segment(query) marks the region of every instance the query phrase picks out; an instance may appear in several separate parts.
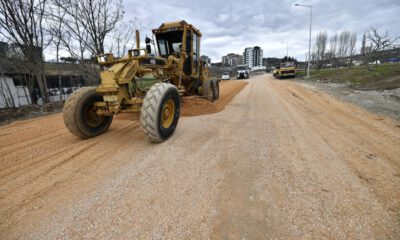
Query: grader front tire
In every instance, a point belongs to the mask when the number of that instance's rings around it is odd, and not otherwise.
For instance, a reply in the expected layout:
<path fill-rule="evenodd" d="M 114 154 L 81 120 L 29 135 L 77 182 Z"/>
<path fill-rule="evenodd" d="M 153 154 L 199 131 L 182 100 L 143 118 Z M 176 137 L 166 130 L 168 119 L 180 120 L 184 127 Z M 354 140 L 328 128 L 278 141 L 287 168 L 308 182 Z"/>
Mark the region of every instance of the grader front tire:
<path fill-rule="evenodd" d="M 174 85 L 167 83 L 157 83 L 150 88 L 145 97 L 142 105 L 140 118 L 141 122 L 141 125 L 145 135 L 150 139 L 150 141 L 159 143 L 164 141 L 172 135 L 177 126 L 180 114 L 180 96 L 178 90 Z"/>
<path fill-rule="evenodd" d="M 94 87 L 84 87 L 79 89 L 69 96 L 64 105 L 63 110 L 63 115 L 64 123 L 67 128 L 71 133 L 80 138 L 84 139 L 91 138 L 106 132 L 109 128 L 112 122 L 113 116 L 98 116 L 95 111 L 94 103 L 103 101 L 102 95 L 96 92 Z"/>

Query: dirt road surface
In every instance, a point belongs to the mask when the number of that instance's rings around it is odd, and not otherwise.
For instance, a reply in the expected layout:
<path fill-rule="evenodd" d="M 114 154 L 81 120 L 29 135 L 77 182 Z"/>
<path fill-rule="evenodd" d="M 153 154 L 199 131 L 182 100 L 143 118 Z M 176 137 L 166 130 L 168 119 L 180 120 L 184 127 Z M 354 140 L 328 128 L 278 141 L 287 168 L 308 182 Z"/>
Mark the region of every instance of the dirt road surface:
<path fill-rule="evenodd" d="M 337 100 L 316 90 L 305 88 L 294 82 L 273 80 L 270 76 L 257 76 L 222 110 L 214 114 L 182 118 L 174 135 L 163 144 L 151 144 L 145 139 L 138 122 L 123 118 L 116 119 L 107 133 L 96 138 L 83 141 L 72 136 L 64 127 L 60 114 L 14 123 L 0 128 L 0 239 L 253 239 L 400 239 L 400 123 Z M 222 100 L 228 93 L 232 82 L 222 84 Z"/>

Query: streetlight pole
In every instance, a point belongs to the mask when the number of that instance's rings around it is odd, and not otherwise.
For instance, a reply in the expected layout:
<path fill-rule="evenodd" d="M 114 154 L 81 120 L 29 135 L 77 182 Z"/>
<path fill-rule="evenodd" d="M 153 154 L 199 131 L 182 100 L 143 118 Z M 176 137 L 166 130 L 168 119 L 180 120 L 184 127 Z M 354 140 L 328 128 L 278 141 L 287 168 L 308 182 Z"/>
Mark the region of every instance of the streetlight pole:
<path fill-rule="evenodd" d="M 281 42 L 282 44 L 286 44 L 287 46 L 287 53 L 286 57 L 287 59 L 286 63 L 288 64 L 288 42 Z"/>
<path fill-rule="evenodd" d="M 309 42 L 308 59 L 307 74 L 307 78 L 311 77 L 310 76 L 310 58 L 311 54 L 310 56 L 311 46 L 311 39 L 312 23 L 312 5 L 295 4 L 295 6 L 297 6 L 306 7 L 310 9 L 310 25 L 309 38 Z"/>

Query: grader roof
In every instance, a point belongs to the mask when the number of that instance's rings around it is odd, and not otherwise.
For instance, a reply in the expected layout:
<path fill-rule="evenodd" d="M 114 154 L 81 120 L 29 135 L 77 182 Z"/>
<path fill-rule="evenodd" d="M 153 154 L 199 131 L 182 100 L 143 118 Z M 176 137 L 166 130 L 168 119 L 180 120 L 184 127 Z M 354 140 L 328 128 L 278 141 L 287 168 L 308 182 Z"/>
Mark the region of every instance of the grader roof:
<path fill-rule="evenodd" d="M 202 36 L 201 32 L 196 28 L 192 25 L 183 20 L 179 21 L 168 22 L 162 23 L 158 29 L 153 29 L 153 33 L 159 33 L 178 30 L 183 30 L 186 25 L 189 30 L 193 30 L 198 36 Z"/>

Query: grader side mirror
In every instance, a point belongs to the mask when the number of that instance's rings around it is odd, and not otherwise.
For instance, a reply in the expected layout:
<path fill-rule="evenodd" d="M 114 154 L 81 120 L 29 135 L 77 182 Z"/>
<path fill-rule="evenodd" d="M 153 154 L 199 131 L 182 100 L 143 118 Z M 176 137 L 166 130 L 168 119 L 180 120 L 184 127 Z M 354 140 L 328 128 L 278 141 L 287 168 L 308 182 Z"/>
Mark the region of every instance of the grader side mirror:
<path fill-rule="evenodd" d="M 150 54 L 151 54 L 151 47 L 150 42 L 151 44 L 151 39 L 147 37 L 145 39 L 147 53 Z"/>
<path fill-rule="evenodd" d="M 145 41 L 146 44 L 150 44 L 151 43 L 151 39 L 146 36 Z"/>

